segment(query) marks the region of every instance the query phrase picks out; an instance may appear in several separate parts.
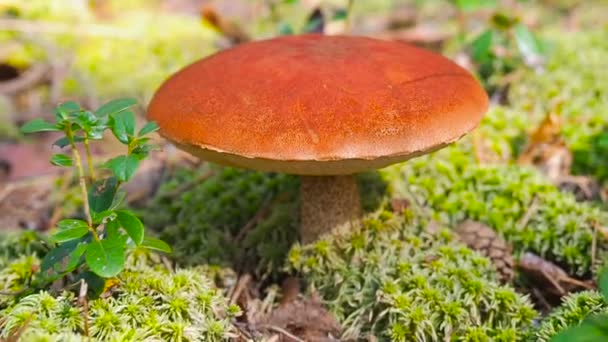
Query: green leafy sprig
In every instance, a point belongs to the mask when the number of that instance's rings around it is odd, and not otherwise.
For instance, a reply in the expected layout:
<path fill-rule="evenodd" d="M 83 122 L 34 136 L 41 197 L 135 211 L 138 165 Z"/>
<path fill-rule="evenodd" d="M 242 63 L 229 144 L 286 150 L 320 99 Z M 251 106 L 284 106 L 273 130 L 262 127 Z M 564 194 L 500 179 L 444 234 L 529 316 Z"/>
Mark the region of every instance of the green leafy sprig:
<path fill-rule="evenodd" d="M 56 245 L 41 261 L 40 278 L 42 284 L 47 284 L 78 270 L 82 271 L 80 278 L 93 277 L 110 278 L 116 276 L 124 269 L 127 249 L 144 248 L 168 253 L 172 250 L 167 244 L 160 240 L 145 236 L 143 223 L 132 211 L 118 209 L 127 195 L 120 187 L 133 177 L 141 161 L 147 157 L 153 148 L 147 135 L 158 130 L 156 123 L 149 122 L 136 132 L 135 115 L 131 108 L 137 104 L 134 99 L 118 99 L 109 102 L 94 111 L 88 111 L 75 102 L 64 102 L 55 109 L 55 122 L 48 122 L 42 119 L 36 119 L 25 124 L 20 130 L 24 133 L 33 133 L 55 131 L 65 134 L 52 144 L 61 148 L 70 148 L 71 155 L 60 153 L 53 155 L 50 160 L 53 165 L 64 167 L 73 167 L 77 173 L 82 196 L 84 219 L 64 219 L 58 222 L 56 231 L 52 234 L 51 239 Z M 91 142 L 102 140 L 107 129 L 111 131 L 118 141 L 127 147 L 126 154 L 115 157 L 102 164 L 101 168 L 109 169 L 113 175 L 106 178 L 97 179 L 90 147 Z M 79 144 L 83 146 L 86 156 L 86 164 L 78 148 Z"/>

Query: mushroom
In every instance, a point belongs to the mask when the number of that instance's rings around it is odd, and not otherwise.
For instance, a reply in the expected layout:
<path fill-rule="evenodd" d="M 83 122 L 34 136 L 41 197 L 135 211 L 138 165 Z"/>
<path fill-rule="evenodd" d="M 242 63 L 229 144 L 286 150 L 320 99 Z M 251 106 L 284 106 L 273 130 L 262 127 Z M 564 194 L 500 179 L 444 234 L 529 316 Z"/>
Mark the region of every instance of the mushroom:
<path fill-rule="evenodd" d="M 329 231 L 344 232 L 358 222 L 362 214 L 359 195 L 354 174 L 380 168 L 437 150 L 457 140 L 477 126 L 488 106 L 488 97 L 475 78 L 464 69 L 442 56 L 410 45 L 362 37 L 308 34 L 281 37 L 243 44 L 217 53 L 191 64 L 169 78 L 154 95 L 148 110 L 148 118 L 158 123 L 161 134 L 182 149 L 205 160 L 228 166 L 301 175 L 301 219 L 300 234 L 303 242 L 310 242 Z"/>

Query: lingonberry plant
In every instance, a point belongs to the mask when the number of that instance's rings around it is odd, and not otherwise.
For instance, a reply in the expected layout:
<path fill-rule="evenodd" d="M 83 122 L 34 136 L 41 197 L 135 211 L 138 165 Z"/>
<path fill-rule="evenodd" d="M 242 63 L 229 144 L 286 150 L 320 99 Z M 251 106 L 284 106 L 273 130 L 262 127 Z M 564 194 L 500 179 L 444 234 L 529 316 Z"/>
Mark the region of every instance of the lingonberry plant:
<path fill-rule="evenodd" d="M 81 274 L 105 278 L 114 277 L 123 270 L 128 249 L 143 248 L 165 252 L 171 252 L 170 246 L 160 240 L 145 236 L 144 227 L 141 220 L 129 210 L 119 209 L 127 194 L 120 187 L 132 178 L 141 161 L 147 157 L 152 149 L 148 135 L 159 128 L 154 122 L 149 122 L 136 133 L 136 122 L 132 108 L 137 102 L 132 99 L 119 99 L 107 103 L 94 111 L 85 109 L 75 102 L 64 102 L 55 109 L 55 123 L 39 119 L 28 122 L 20 129 L 24 133 L 32 133 L 50 131 L 64 132 L 64 136 L 53 143 L 60 148 L 70 148 L 71 155 L 60 153 L 53 155 L 50 161 L 53 165 L 64 167 L 73 167 L 77 175 L 83 203 L 82 213 L 83 219 L 67 218 L 58 222 L 56 229 L 51 236 L 54 247 L 44 258 L 41 263 L 39 279 L 43 285 L 77 271 Z M 92 142 L 104 139 L 104 133 L 109 129 L 118 141 L 126 146 L 126 153 L 108 160 L 99 167 L 111 170 L 111 176 L 97 179 L 96 165 L 93 161 L 90 147 Z"/>

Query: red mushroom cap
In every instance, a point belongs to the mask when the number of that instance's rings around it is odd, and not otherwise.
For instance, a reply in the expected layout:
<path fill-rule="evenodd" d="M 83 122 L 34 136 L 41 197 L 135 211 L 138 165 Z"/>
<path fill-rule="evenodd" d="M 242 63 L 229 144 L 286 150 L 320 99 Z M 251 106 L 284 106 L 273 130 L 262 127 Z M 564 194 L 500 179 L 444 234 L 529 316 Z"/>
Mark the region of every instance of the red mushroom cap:
<path fill-rule="evenodd" d="M 240 45 L 205 58 L 176 73 L 161 86 L 150 103 L 148 117 L 159 124 L 162 134 L 182 148 L 204 159 L 226 165 L 296 174 L 319 175 L 348 174 L 381 167 L 432 151 L 457 140 L 478 125 L 488 106 L 487 94 L 471 74 L 443 56 L 405 44 L 350 36 L 298 35 L 282 37 Z"/>

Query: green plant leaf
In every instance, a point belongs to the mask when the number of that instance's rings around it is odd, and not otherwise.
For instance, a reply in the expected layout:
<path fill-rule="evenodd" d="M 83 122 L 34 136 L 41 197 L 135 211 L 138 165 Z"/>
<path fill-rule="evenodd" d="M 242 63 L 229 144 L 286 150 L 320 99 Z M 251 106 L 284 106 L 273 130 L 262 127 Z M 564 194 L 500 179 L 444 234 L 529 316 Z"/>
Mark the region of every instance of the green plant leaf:
<path fill-rule="evenodd" d="M 155 146 L 148 145 L 144 144 L 138 145 L 137 147 L 133 148 L 131 155 L 135 157 L 136 159 L 141 161 L 142 160 L 146 158 L 149 154 L 149 152 L 155 149 Z"/>
<path fill-rule="evenodd" d="M 77 219 L 63 219 L 57 223 L 58 228 L 61 229 L 71 229 L 77 227 L 82 227 L 80 226 L 88 227 L 88 225 L 85 221 Z"/>
<path fill-rule="evenodd" d="M 64 137 L 60 138 L 53 143 L 53 146 L 57 146 L 61 148 L 63 148 L 70 145 L 69 139 L 67 137 Z M 78 136 L 74 136 L 73 138 L 75 142 L 80 142 L 84 141 L 84 137 Z"/>
<path fill-rule="evenodd" d="M 109 177 L 109 178 L 98 180 L 92 184 L 89 190 L 88 198 L 91 211 L 98 213 L 108 210 L 112 205 L 117 189 L 117 179 L 114 177 Z"/>
<path fill-rule="evenodd" d="M 105 231 L 106 235 L 109 239 L 114 239 L 118 238 L 122 235 L 121 234 L 119 230 L 120 229 L 120 225 L 117 219 L 115 219 L 106 223 L 105 227 Z"/>
<path fill-rule="evenodd" d="M 141 247 L 166 253 L 170 253 L 172 252 L 172 248 L 165 242 L 161 240 L 155 238 L 149 237 L 144 237 L 144 238 L 140 246 Z"/>
<path fill-rule="evenodd" d="M 522 55 L 528 58 L 541 55 L 541 48 L 538 41 L 531 31 L 530 32 L 524 24 L 520 24 L 515 27 L 514 35 L 515 33 L 515 39 L 517 43 L 518 48 Z"/>
<path fill-rule="evenodd" d="M 57 106 L 57 110 L 69 114 L 83 110 L 82 109 L 82 107 L 77 103 L 73 101 L 68 101 L 62 103 Z"/>
<path fill-rule="evenodd" d="M 598 286 L 601 292 L 601 293 L 606 300 L 608 300 L 608 267 L 604 267 L 601 271 L 599 275 Z"/>
<path fill-rule="evenodd" d="M 551 340 L 551 342 L 570 342 L 574 341 L 579 342 L 602 342 L 608 340 L 608 315 L 594 315 L 584 320 L 580 325 L 569 328 L 555 336 Z"/>
<path fill-rule="evenodd" d="M 113 211 L 111 210 L 106 210 L 98 213 L 94 211 L 92 211 L 92 220 L 94 224 L 100 224 L 107 218 L 111 217 L 115 215 Z"/>
<path fill-rule="evenodd" d="M 72 158 L 70 156 L 63 154 L 54 154 L 51 158 L 50 160 L 51 164 L 55 165 L 56 166 L 60 166 L 65 167 L 72 166 L 73 164 Z"/>
<path fill-rule="evenodd" d="M 118 99 L 107 102 L 95 111 L 95 115 L 99 117 L 103 117 L 118 113 L 127 109 L 137 104 L 137 100 L 130 98 L 121 98 L 123 99 Z"/>
<path fill-rule="evenodd" d="M 75 269 L 82 264 L 83 260 L 81 258 L 86 250 L 88 245 L 88 243 L 84 241 L 80 241 L 76 246 L 67 256 L 67 262 L 65 267 L 64 272 L 71 272 Z"/>
<path fill-rule="evenodd" d="M 53 124 L 42 119 L 34 119 L 24 124 L 20 129 L 21 133 L 27 134 L 32 133 L 50 131 L 59 131 L 60 129 L 57 124 Z"/>
<path fill-rule="evenodd" d="M 100 276 L 106 278 L 115 276 L 123 270 L 125 261 L 125 240 L 117 238 L 118 239 L 107 239 L 100 241 L 94 241 L 89 244 L 86 251 L 85 257 L 87 265 L 90 267 L 91 271 Z"/>
<path fill-rule="evenodd" d="M 493 33 L 491 30 L 487 30 L 480 35 L 471 43 L 472 53 L 473 60 L 479 63 L 484 61 L 490 58 L 491 54 L 491 50 L 493 38 Z"/>
<path fill-rule="evenodd" d="M 135 133 L 135 117 L 133 112 L 126 110 L 128 111 L 122 111 L 111 115 L 111 119 L 109 124 L 114 134 L 119 141 L 127 145 Z"/>
<path fill-rule="evenodd" d="M 148 122 L 142 127 L 138 133 L 138 137 L 139 135 L 140 137 L 159 130 L 160 127 L 158 126 L 156 122 L 152 121 Z"/>
<path fill-rule="evenodd" d="M 320 8 L 316 8 L 309 16 L 305 25 L 302 30 L 302 32 L 307 33 L 323 33 L 325 26 L 325 19 L 323 13 Z"/>
<path fill-rule="evenodd" d="M 52 240 L 58 243 L 62 243 L 80 238 L 87 234 L 89 232 L 89 228 L 86 223 L 84 225 L 76 224 L 71 226 L 67 228 L 61 228 L 54 234 L 51 237 Z"/>
<path fill-rule="evenodd" d="M 348 18 L 348 11 L 345 9 L 338 9 L 334 14 L 332 18 L 332 20 L 338 21 L 345 20 Z"/>
<path fill-rule="evenodd" d="M 122 204 L 125 199 L 127 194 L 126 191 L 120 190 L 118 190 L 115 195 L 111 205 L 109 209 L 112 210 L 116 209 Z"/>
<path fill-rule="evenodd" d="M 113 171 L 116 178 L 120 181 L 125 182 L 129 180 L 133 176 L 139 165 L 139 161 L 136 157 L 132 156 L 126 156 L 122 155 L 114 158 L 105 163 L 105 167 Z"/>
<path fill-rule="evenodd" d="M 51 282 L 60 277 L 66 272 L 70 272 L 75 268 L 73 259 L 77 254 L 77 250 L 81 244 L 86 244 L 90 237 L 89 235 L 85 235 L 84 237 L 66 242 L 61 244 L 57 247 L 48 252 L 42 260 L 40 266 L 40 274 L 44 281 Z"/>
<path fill-rule="evenodd" d="M 129 211 L 121 210 L 116 211 L 118 221 L 122 227 L 127 233 L 131 238 L 136 245 L 140 245 L 144 238 L 144 228 L 143 224 L 139 218 Z"/>
<path fill-rule="evenodd" d="M 294 34 L 294 30 L 291 25 L 290 25 L 286 23 L 280 23 L 278 29 L 278 33 L 281 35 L 292 35 Z"/>
<path fill-rule="evenodd" d="M 519 22 L 519 18 L 514 16 L 510 16 L 509 14 L 502 13 L 494 13 L 490 19 L 490 22 L 494 27 L 503 32 L 510 30 L 515 25 Z"/>

